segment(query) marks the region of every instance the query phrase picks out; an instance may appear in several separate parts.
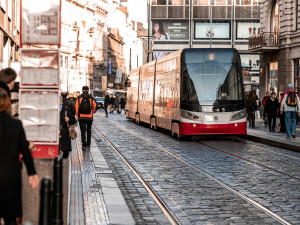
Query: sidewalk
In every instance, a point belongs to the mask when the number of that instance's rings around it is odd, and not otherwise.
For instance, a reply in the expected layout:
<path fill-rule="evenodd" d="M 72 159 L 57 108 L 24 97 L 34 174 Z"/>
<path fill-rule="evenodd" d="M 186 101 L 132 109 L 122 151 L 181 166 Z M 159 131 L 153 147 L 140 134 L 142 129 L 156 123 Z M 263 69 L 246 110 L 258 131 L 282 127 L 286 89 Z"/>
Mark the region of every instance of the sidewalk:
<path fill-rule="evenodd" d="M 279 123 L 279 118 L 277 118 L 275 132 L 269 132 L 269 128 L 264 125 L 263 119 L 256 119 L 255 122 L 255 128 L 249 128 L 248 126 L 247 133 L 247 139 L 253 141 L 273 146 L 283 148 L 289 150 L 300 152 L 300 124 L 297 125 L 296 128 L 297 131 L 296 138 L 292 138 L 292 140 L 287 140 L 286 137 L 286 133 L 284 132 L 279 132 L 280 128 Z"/>
<path fill-rule="evenodd" d="M 117 184 L 107 163 L 100 150 L 107 151 L 109 147 L 99 138 L 92 137 L 90 151 L 81 151 L 80 129 L 77 127 L 78 136 L 76 141 L 72 141 L 72 151 L 70 155 L 71 167 L 70 191 L 69 214 L 69 224 L 83 224 L 90 225 L 115 224 L 130 225 L 135 224 L 134 220 L 122 194 Z"/>

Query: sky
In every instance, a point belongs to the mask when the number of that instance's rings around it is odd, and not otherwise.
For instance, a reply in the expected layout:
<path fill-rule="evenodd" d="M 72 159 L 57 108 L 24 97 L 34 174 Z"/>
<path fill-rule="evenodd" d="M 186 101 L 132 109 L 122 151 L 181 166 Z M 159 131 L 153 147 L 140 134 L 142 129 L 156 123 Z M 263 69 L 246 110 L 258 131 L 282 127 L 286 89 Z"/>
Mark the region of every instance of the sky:
<path fill-rule="evenodd" d="M 147 28 L 147 0 L 128 0 L 128 7 L 129 17 L 133 20 L 143 23 L 145 28 Z"/>

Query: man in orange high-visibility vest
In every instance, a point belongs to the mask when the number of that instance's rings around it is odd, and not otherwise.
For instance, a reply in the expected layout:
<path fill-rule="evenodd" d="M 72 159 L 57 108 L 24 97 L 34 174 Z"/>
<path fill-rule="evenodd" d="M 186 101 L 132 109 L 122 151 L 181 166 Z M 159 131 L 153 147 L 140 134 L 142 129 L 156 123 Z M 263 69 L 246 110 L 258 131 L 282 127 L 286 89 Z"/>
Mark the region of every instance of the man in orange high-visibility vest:
<path fill-rule="evenodd" d="M 84 86 L 82 87 L 82 91 L 83 93 L 79 96 L 77 97 L 75 106 L 76 110 L 76 114 L 78 117 L 81 133 L 82 146 L 82 150 L 88 150 L 90 149 L 91 137 L 91 128 L 93 121 L 93 115 L 96 111 L 97 107 L 97 104 L 94 98 L 90 95 L 89 94 L 89 88 L 88 86 Z"/>

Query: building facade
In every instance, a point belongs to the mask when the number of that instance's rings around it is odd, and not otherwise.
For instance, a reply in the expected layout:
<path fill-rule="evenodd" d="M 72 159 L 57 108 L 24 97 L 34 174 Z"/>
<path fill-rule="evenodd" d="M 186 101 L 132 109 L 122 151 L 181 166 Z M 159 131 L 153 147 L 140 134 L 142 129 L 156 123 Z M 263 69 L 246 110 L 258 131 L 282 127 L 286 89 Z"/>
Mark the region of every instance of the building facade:
<path fill-rule="evenodd" d="M 20 38 L 20 0 L 2 0 L 0 3 L 0 69 L 8 67 L 11 67 L 17 70 L 17 74 L 19 71 L 19 60 Z"/>
<path fill-rule="evenodd" d="M 93 69 L 95 65 L 99 65 L 102 61 L 106 62 L 106 38 L 104 38 L 107 29 L 104 23 L 107 13 L 107 9 L 105 8 L 106 2 L 105 0 L 97 1 L 96 0 L 90 1 L 83 0 L 79 1 L 63 0 L 61 8 L 62 8 L 61 47 L 61 89 L 65 91 L 72 92 L 81 91 L 82 86 L 86 85 L 89 86 L 92 92 L 96 88 L 100 88 L 101 83 L 99 81 L 99 73 L 94 73 Z"/>
<path fill-rule="evenodd" d="M 240 52 L 242 64 L 246 67 L 250 68 L 250 75 L 247 79 L 257 80 L 259 72 L 259 53 L 248 52 L 248 40 L 249 36 L 261 32 L 260 25 L 260 13 L 259 0 L 167 0 L 149 0 L 149 9 L 150 19 L 149 30 L 151 38 L 152 48 L 153 52 L 152 59 L 156 59 L 175 50 L 186 48 L 235 48 Z"/>
<path fill-rule="evenodd" d="M 294 84 L 295 89 L 299 94 L 300 88 L 300 10 L 300 1 L 296 0 L 291 1 L 275 0 L 262 0 L 260 5 L 261 15 L 261 34 L 253 36 L 249 38 L 249 49 L 253 52 L 259 52 L 261 64 L 260 69 L 260 90 L 261 88 L 260 97 L 262 98 L 266 91 L 275 92 L 278 94 L 283 92 L 287 89 L 287 85 L 290 83 Z"/>

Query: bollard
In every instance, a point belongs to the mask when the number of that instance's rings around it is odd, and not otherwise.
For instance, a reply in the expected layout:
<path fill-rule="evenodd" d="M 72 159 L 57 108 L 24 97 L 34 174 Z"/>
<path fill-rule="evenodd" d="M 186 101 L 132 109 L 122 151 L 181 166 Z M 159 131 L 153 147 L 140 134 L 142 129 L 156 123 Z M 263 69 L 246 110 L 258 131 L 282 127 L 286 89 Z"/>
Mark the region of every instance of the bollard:
<path fill-rule="evenodd" d="M 63 223 L 63 203 L 62 198 L 63 200 L 63 194 L 62 190 L 63 186 L 62 169 L 62 160 L 61 156 L 59 156 L 54 159 L 53 176 L 53 183 L 52 202 L 52 225 L 62 225 Z"/>
<path fill-rule="evenodd" d="M 41 185 L 40 198 L 40 206 L 39 221 L 39 225 L 50 225 L 51 223 L 51 180 L 48 178 L 43 178 Z"/>

